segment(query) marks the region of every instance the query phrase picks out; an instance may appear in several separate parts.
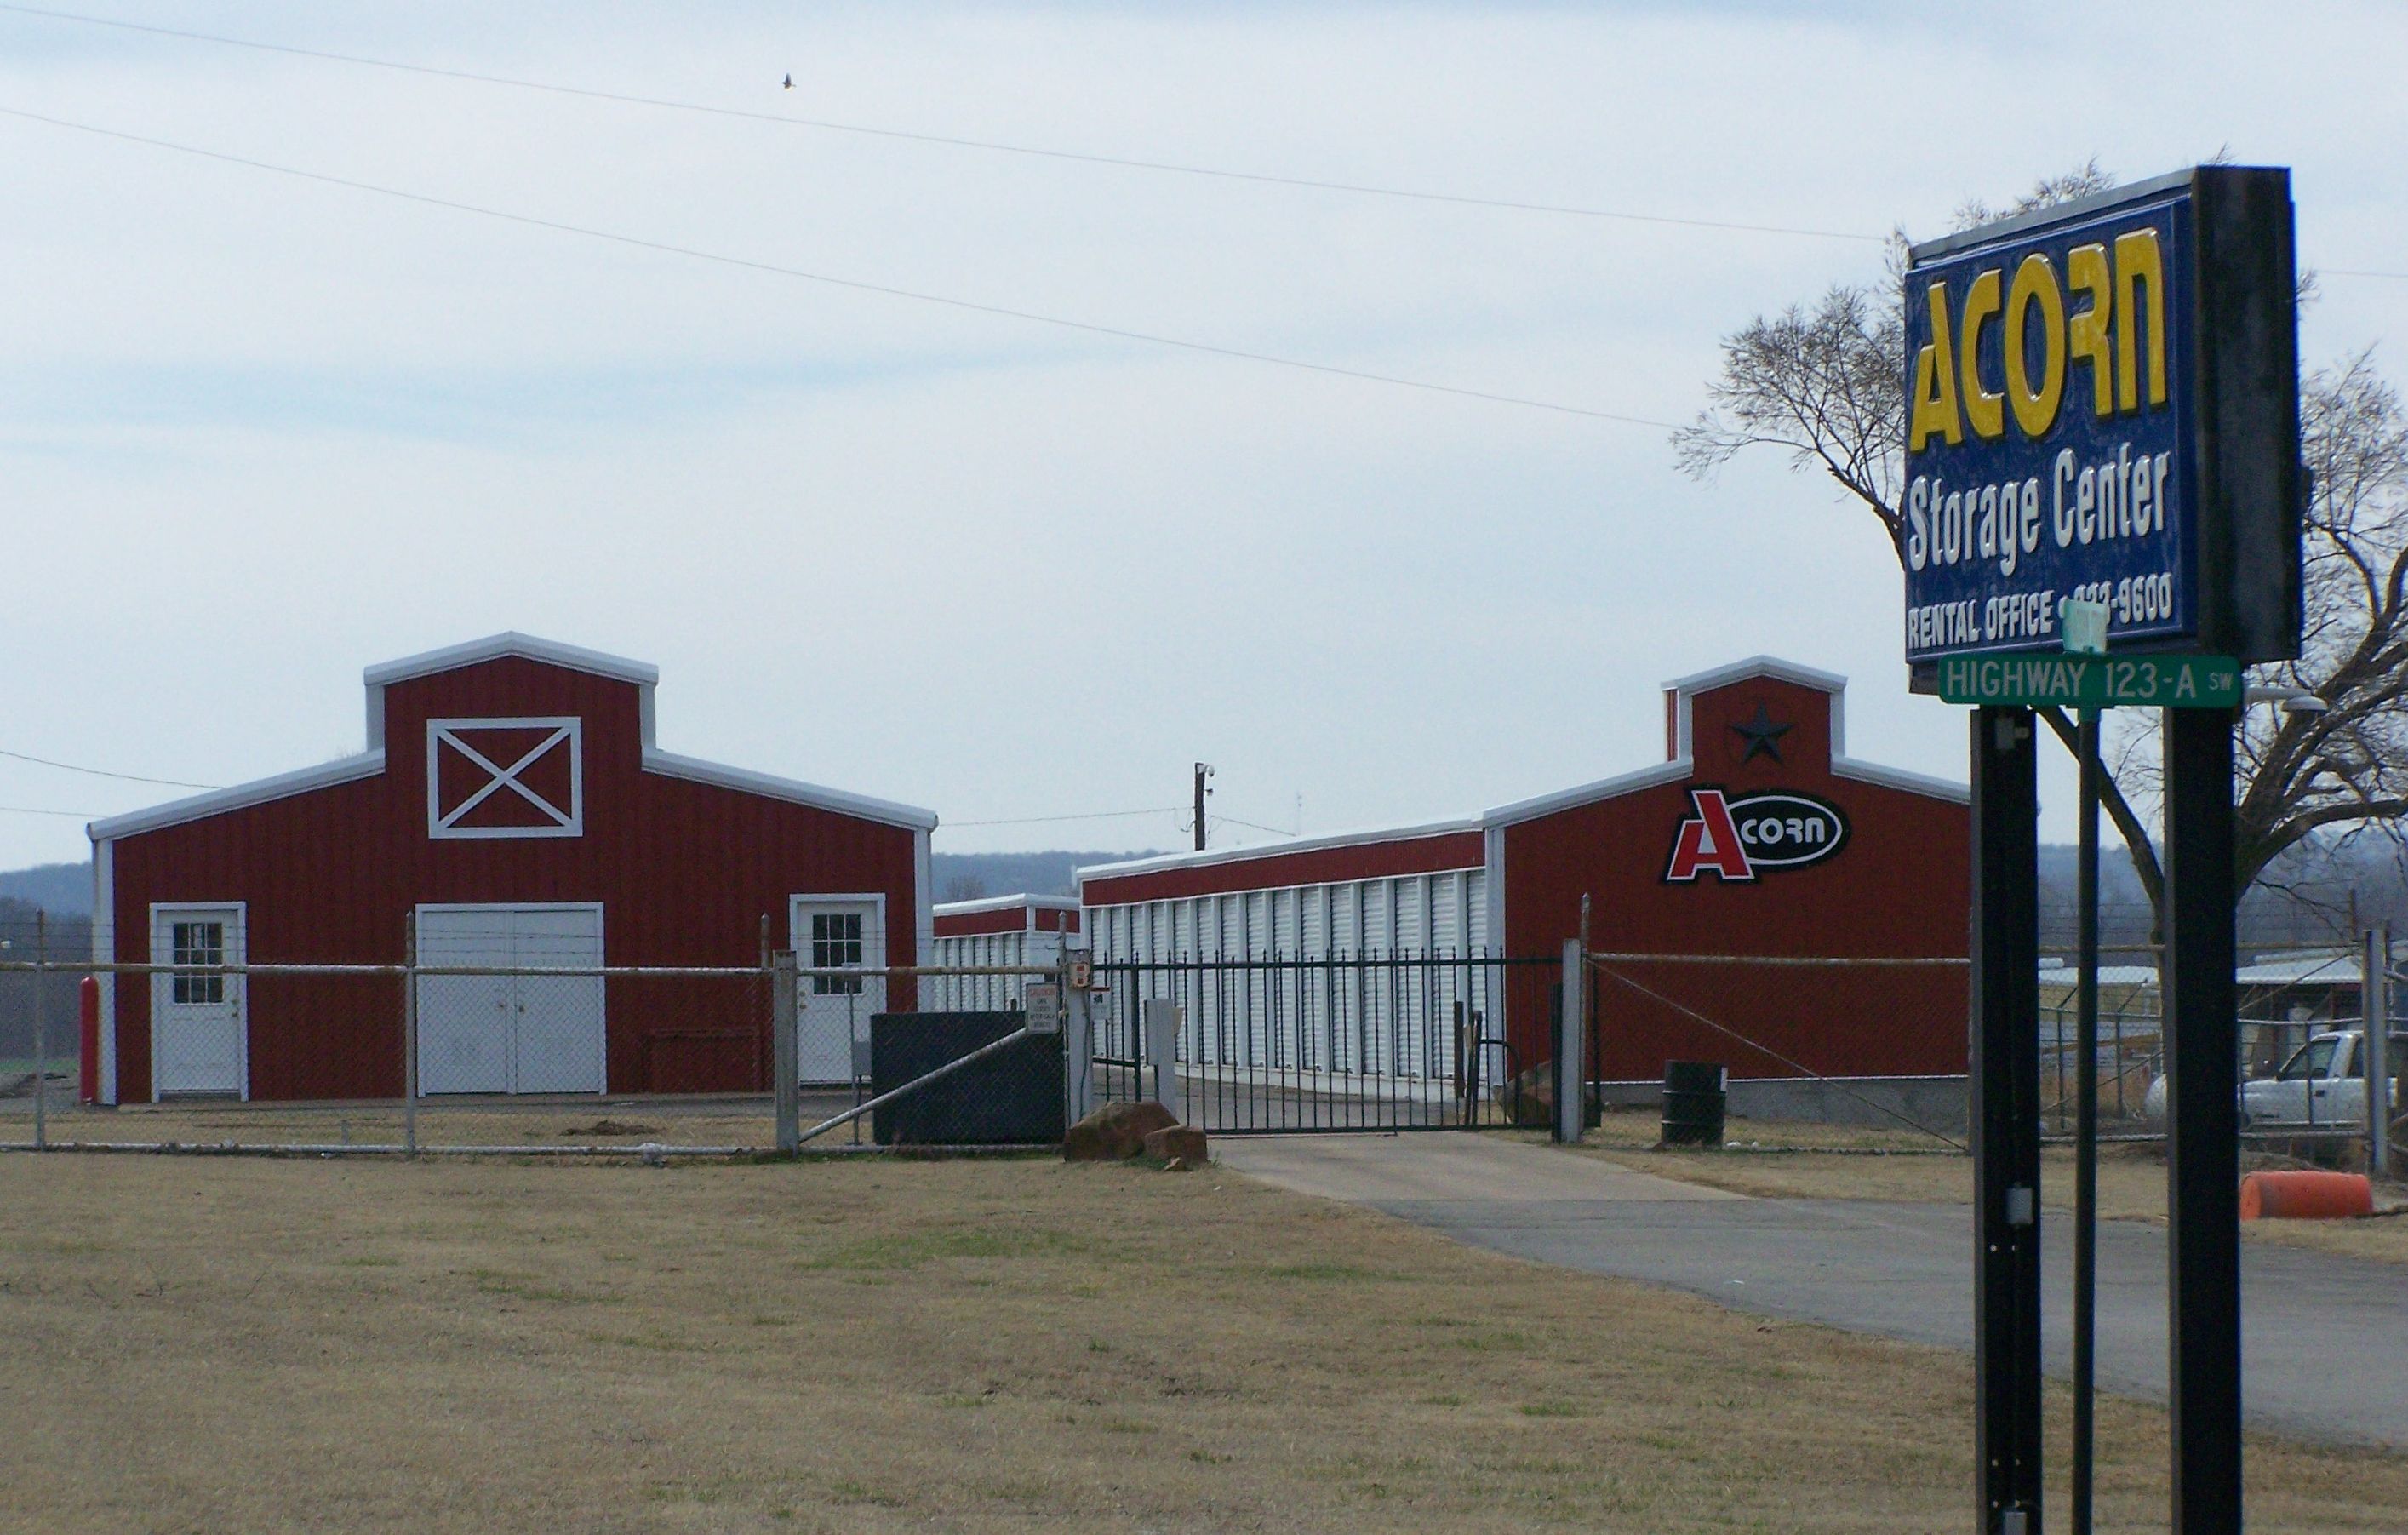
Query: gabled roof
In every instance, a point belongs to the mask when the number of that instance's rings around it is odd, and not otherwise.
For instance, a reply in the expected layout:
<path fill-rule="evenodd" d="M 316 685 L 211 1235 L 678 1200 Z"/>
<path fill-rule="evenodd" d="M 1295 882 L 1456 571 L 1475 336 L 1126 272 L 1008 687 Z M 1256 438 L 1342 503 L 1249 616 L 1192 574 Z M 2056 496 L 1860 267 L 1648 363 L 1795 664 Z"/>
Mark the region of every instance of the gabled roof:
<path fill-rule="evenodd" d="M 1761 654 L 1663 682 L 1661 690 L 1674 696 L 1679 746 L 1672 759 L 1596 782 L 1491 808 L 1475 814 L 1401 826 L 1333 833 L 1238 848 L 1158 854 L 1140 859 L 1078 868 L 1073 875 L 1081 882 L 1281 856 L 1334 847 L 1394 842 L 1469 831 L 1483 831 L 1529 821 L 1577 806 L 1685 780 L 1695 768 L 1688 736 L 1690 701 L 1698 695 L 1761 676 L 1827 693 L 1830 698 L 1831 772 L 1836 776 L 1969 804 L 1971 792 L 1965 784 L 1846 757 L 1842 752 L 1843 702 L 1847 678 L 1767 654 Z"/>
<path fill-rule="evenodd" d="M 658 683 L 659 671 L 653 665 L 513 631 L 505 632 L 368 667 L 364 672 L 364 682 L 371 689 L 508 656 L 518 656 L 587 673 L 648 686 Z"/>
<path fill-rule="evenodd" d="M 654 665 L 509 630 L 493 636 L 367 667 L 364 671 L 369 751 L 357 755 L 90 823 L 86 833 L 94 842 L 146 832 L 380 774 L 385 770 L 383 691 L 390 685 L 508 656 L 515 656 L 635 684 L 640 692 L 641 766 L 644 771 L 923 831 L 935 828 L 939 818 L 931 811 L 661 751 L 654 743 L 652 694 L 660 675 Z"/>

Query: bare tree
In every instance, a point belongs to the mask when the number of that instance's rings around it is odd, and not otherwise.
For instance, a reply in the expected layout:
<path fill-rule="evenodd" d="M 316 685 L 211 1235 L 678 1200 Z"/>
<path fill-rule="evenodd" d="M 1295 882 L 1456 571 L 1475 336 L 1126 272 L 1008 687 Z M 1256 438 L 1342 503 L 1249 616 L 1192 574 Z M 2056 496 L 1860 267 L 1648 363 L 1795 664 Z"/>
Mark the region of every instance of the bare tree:
<path fill-rule="evenodd" d="M 2314 489 L 2305 558 L 2305 641 L 2300 661 L 2257 669 L 2258 679 L 2315 695 L 2329 706 L 2323 714 L 2244 711 L 2237 753 L 2243 787 L 2238 810 L 2236 876 L 2242 889 L 2329 828 L 2396 830 L 2408 807 L 2408 426 L 2397 395 L 2373 370 L 2371 349 L 2308 380 L 2302 390 L 2302 445 Z M 1786 450 L 1794 468 L 1824 470 L 1844 495 L 1871 512 L 1901 557 L 1905 364 L 1899 285 L 1907 240 L 1894 234 L 1885 285 L 1836 285 L 1814 303 L 1757 319 L 1724 340 L 1721 375 L 1709 385 L 1710 407 L 1671 439 L 1679 467 L 1706 480 L 1741 452 L 1762 446 Z M 2104 807 L 2128 846 L 2143 888 L 2162 919 L 2163 872 L 2149 824 L 2157 780 L 2153 723 L 2139 722 L 2103 791 Z M 2001 210 L 1972 201 L 1956 210 L 1959 229 L 2063 203 L 2114 185 L 2096 160 L 2042 182 Z M 2070 750 L 2076 727 L 2061 710 L 2040 713 Z M 2314 294 L 2312 274 L 2300 284 L 2302 303 Z"/>

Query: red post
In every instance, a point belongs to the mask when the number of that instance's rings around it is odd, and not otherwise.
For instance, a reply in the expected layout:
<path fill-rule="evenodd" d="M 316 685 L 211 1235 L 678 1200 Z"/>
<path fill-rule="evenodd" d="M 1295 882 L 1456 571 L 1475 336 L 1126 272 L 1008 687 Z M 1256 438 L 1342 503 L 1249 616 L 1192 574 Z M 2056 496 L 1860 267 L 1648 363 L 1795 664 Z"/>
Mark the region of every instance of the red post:
<path fill-rule="evenodd" d="M 98 1102 L 100 1084 L 100 982 L 96 976 L 84 976 L 79 983 L 79 1102 L 89 1105 Z"/>

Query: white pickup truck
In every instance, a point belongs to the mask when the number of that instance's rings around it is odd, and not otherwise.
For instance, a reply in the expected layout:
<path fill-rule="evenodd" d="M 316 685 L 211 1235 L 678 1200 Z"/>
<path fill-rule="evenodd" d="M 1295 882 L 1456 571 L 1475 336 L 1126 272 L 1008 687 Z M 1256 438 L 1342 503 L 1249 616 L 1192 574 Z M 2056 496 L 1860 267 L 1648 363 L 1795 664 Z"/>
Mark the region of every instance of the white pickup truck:
<path fill-rule="evenodd" d="M 2366 1120 L 2364 1031 L 2355 1028 L 2315 1034 L 2272 1076 L 2254 1078 L 2240 1084 L 2240 1108 L 2243 1127 L 2307 1126 L 2364 1126 Z M 2143 1114 L 2153 1120 L 2164 1120 L 2168 1082 L 2162 1075 L 2144 1095 Z M 2388 1039 L 2389 1065 L 2396 1076 L 2408 1062 L 2408 1033 L 2394 1031 Z M 2395 1116 L 2401 1107 L 2396 1090 L 2389 1094 Z"/>

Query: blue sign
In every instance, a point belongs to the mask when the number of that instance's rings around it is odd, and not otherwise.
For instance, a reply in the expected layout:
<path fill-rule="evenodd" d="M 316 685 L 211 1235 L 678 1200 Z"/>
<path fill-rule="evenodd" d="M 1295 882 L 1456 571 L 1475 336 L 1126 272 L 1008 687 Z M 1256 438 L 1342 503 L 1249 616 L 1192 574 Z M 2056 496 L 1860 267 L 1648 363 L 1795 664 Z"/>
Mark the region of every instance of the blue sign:
<path fill-rule="evenodd" d="M 2027 218 L 1919 251 L 1905 278 L 1907 434 L 1900 551 L 1906 574 L 1905 653 L 1912 664 L 1956 654 L 2059 648 L 2058 602 L 2076 597 L 2107 604 L 2110 646 L 2181 649 L 2200 636 L 2199 472 L 2188 449 L 2194 436 L 2194 211 L 2191 185 L 2157 183 L 2119 201 L 2076 205 L 2059 221 Z"/>

